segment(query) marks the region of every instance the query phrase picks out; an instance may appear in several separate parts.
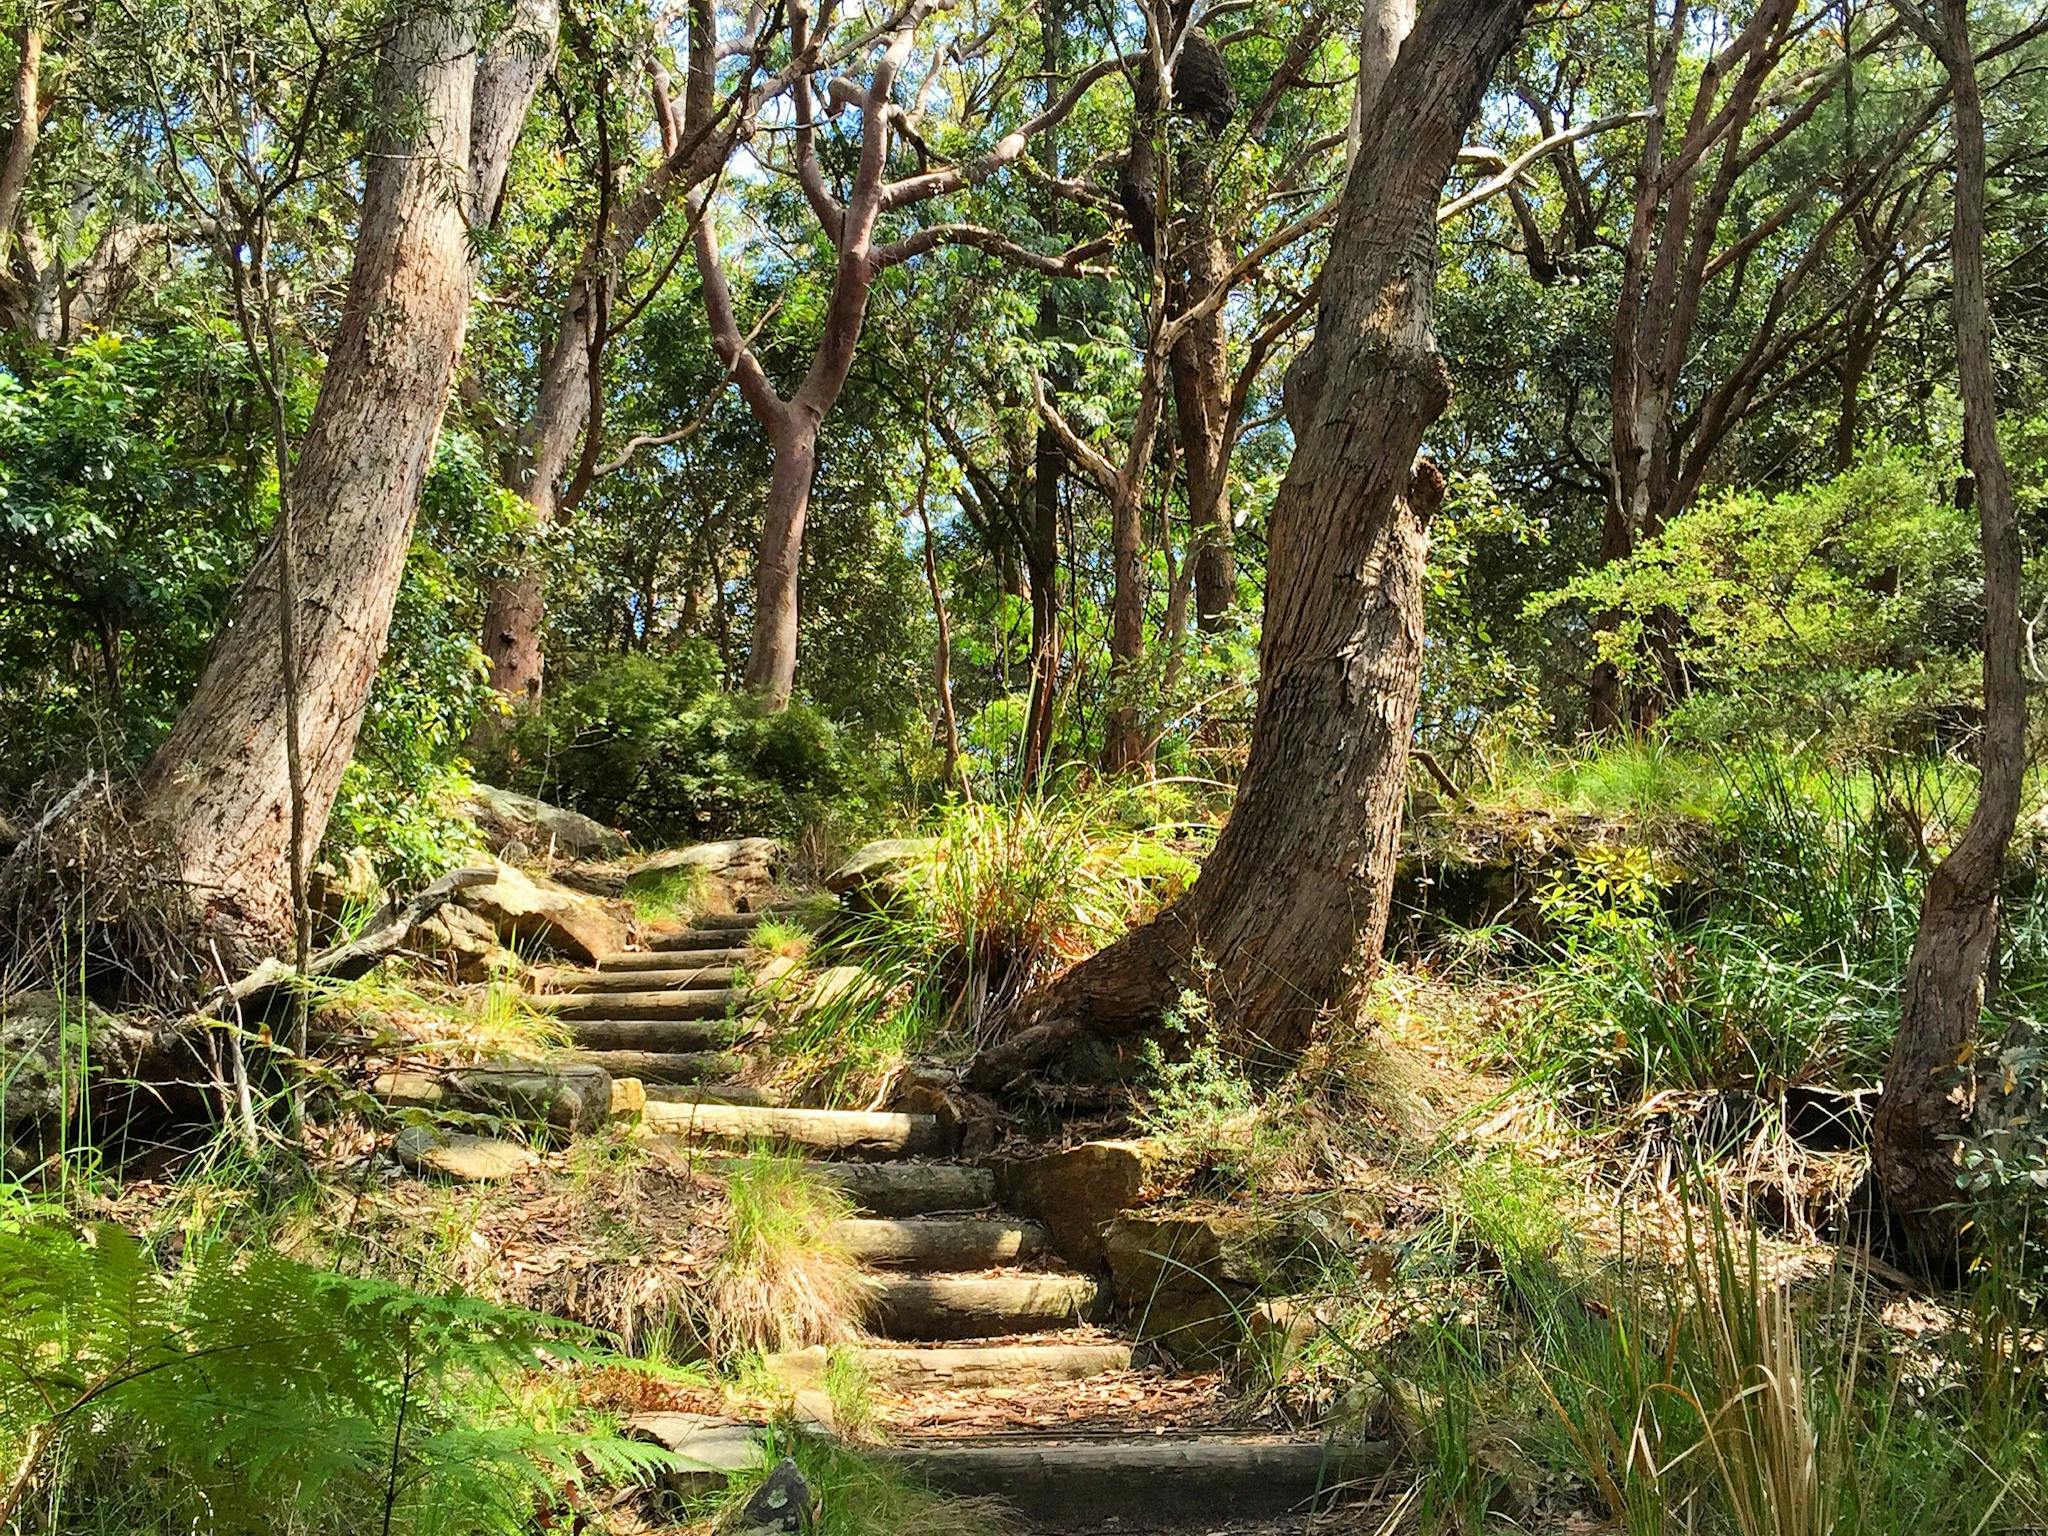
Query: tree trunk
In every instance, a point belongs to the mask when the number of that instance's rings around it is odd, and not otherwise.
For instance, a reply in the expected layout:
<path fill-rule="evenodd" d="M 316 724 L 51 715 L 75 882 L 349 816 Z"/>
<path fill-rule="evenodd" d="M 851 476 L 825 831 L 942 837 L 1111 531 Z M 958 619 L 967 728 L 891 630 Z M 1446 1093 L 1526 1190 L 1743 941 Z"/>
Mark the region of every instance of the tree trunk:
<path fill-rule="evenodd" d="M 1022 755 L 1022 783 L 1027 790 L 1039 784 L 1050 752 L 1059 679 L 1060 645 L 1058 591 L 1060 485 L 1065 463 L 1064 449 L 1047 421 L 1038 421 L 1034 443 L 1031 518 L 1023 552 L 1031 593 L 1030 687 Z M 1040 0 L 1038 11 L 1041 56 L 1047 105 L 1053 98 L 1052 83 L 1064 69 L 1066 8 L 1063 0 Z M 1061 327 L 1057 285 L 1050 279 L 1042 284 L 1036 318 L 1036 335 L 1043 341 L 1057 340 Z M 1041 192 L 1040 222 L 1050 236 L 1058 236 L 1063 200 L 1048 187 Z M 1063 175 L 1057 126 L 1045 132 L 1039 148 L 1043 163 L 1053 179 Z M 1057 368 L 1046 382 L 1048 393 L 1056 399 L 1064 381 Z"/>
<path fill-rule="evenodd" d="M 44 34 L 31 18 L 13 30 L 17 62 L 12 92 L 12 122 L 4 148 L 0 150 L 0 271 L 7 269 L 22 200 L 42 127 L 40 81 Z"/>
<path fill-rule="evenodd" d="M 1956 162 L 1952 309 L 1964 419 L 1964 455 L 1974 481 L 1985 574 L 1984 699 L 1979 798 L 1965 832 L 1931 875 L 1905 980 L 1901 1019 L 1873 1132 L 1873 1160 L 1887 1201 L 1919 1243 L 1932 1247 L 1951 1243 L 1960 1224 L 1944 1209 L 1957 1201 L 1958 1144 L 1975 1108 L 1971 1070 L 1985 990 L 1995 960 L 2004 859 L 2019 811 L 2025 756 L 2026 701 L 2020 606 L 2021 552 L 2014 491 L 1998 438 L 1985 256 L 1987 181 L 1985 131 L 1965 0 L 1942 0 L 1938 24 L 1921 21 L 1952 82 Z"/>
<path fill-rule="evenodd" d="M 1179 440 L 1185 466 L 1189 524 L 1189 552 L 1198 628 L 1206 632 L 1220 629 L 1235 598 L 1234 532 L 1229 489 L 1230 436 L 1228 418 L 1233 382 L 1228 365 L 1224 310 L 1219 306 L 1197 323 L 1177 342 L 1170 360 Z M 1201 299 L 1227 278 L 1231 263 L 1222 242 L 1211 227 L 1190 231 L 1186 296 L 1191 301 Z"/>
<path fill-rule="evenodd" d="M 1010 1036 L 976 1062 L 976 1080 L 996 1086 L 1092 1035 L 1113 1039 L 1148 1029 L 1173 1000 L 1197 950 L 1214 966 L 1199 975 L 1234 1040 L 1285 1056 L 1302 1048 L 1321 1010 L 1341 998 L 1356 959 L 1375 964 L 1388 913 L 1409 742 L 1419 695 L 1426 523 L 1441 495 L 1441 475 L 1415 455 L 1448 398 L 1448 381 L 1432 335 L 1440 191 L 1492 70 L 1519 30 L 1522 0 L 1434 0 L 1401 50 L 1345 184 L 1325 270 L 1316 337 L 1291 388 L 1297 448 L 1273 510 L 1258 706 L 1249 760 L 1232 816 L 1196 883 L 1181 901 L 1020 1004 Z"/>
<path fill-rule="evenodd" d="M 560 488 L 575 456 L 588 415 L 589 394 L 587 329 L 593 294 L 580 281 L 556 336 L 542 358 L 534 408 L 523 427 L 506 479 L 530 509 L 536 532 L 554 522 Z M 545 609 L 542 567 L 532 552 L 525 552 L 507 574 L 491 582 L 487 593 L 482 645 L 490 666 L 490 686 L 513 707 L 531 707 L 539 701 L 544 685 L 544 659 L 541 632 Z"/>
<path fill-rule="evenodd" d="M 792 694 L 797 660 L 800 562 L 820 429 L 820 418 L 796 404 L 786 409 L 784 426 L 774 434 L 772 471 L 755 558 L 755 600 L 751 643 L 742 685 L 774 710 L 785 708 Z"/>
<path fill-rule="evenodd" d="M 296 617 L 306 823 L 314 846 L 326 824 L 382 656 L 418 503 L 463 338 L 472 288 L 466 195 L 503 172 L 472 164 L 471 114 L 506 78 L 499 57 L 480 59 L 474 29 L 459 13 L 405 13 L 382 40 L 356 256 L 341 321 L 291 481 L 302 610 Z M 277 617 L 278 551 L 274 541 L 264 549 L 238 592 L 194 695 L 147 768 L 140 789 L 141 809 L 162 831 L 196 897 L 221 925 L 271 939 L 289 930 L 289 794 Z M 449 167 L 470 167 L 475 183 L 450 185 Z M 520 62 L 528 96 L 540 73 Z"/>

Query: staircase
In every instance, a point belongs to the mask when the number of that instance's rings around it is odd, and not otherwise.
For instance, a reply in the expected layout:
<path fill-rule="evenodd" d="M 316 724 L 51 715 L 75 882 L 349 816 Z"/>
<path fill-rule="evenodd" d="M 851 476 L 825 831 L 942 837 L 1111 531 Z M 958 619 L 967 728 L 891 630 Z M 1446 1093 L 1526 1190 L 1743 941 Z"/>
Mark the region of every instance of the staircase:
<path fill-rule="evenodd" d="M 716 1169 L 733 1152 L 764 1141 L 805 1154 L 859 1212 L 837 1234 L 873 1278 L 865 1340 L 852 1348 L 882 1405 L 882 1429 L 900 1432 L 874 1454 L 939 1489 L 1005 1500 L 1041 1531 L 1241 1531 L 1252 1520 L 1260 1532 L 1299 1531 L 1338 1494 L 1369 1489 L 1389 1466 L 1386 1446 L 1220 1428 L 1219 1381 L 1197 1394 L 1209 1411 L 1164 1422 L 1145 1403 L 1178 1385 L 1113 1318 L 1107 1283 L 1062 1264 L 1044 1227 L 999 1209 L 994 1169 L 959 1157 L 960 1127 L 939 1115 L 783 1107 L 730 1080 L 749 1035 L 733 985 L 743 934 L 765 914 L 705 918 L 651 952 L 607 956 L 591 971 L 551 973 L 547 1004 L 564 1020 L 582 1058 L 646 1083 L 645 1125 L 661 1155 Z M 644 1414 L 633 1427 L 677 1452 L 713 1486 L 758 1464 L 758 1429 L 679 1414 Z M 828 1353 L 820 1347 L 771 1362 L 821 1432 L 834 1428 L 823 1385 Z M 1034 1406 L 1019 1422 L 991 1430 L 1021 1398 Z"/>

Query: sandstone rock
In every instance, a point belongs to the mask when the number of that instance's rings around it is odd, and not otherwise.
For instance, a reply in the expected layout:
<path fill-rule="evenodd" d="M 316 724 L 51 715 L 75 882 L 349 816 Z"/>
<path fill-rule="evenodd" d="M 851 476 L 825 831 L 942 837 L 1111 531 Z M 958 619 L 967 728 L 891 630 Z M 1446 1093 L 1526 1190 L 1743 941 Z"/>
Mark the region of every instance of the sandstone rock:
<path fill-rule="evenodd" d="M 496 880 L 461 893 L 460 904 L 490 921 L 504 943 L 533 945 L 561 957 L 592 964 L 602 956 L 624 949 L 627 939 L 626 925 L 599 900 L 578 893 L 544 877 L 531 877 L 495 859 Z"/>
<path fill-rule="evenodd" d="M 516 1143 L 492 1137 L 445 1131 L 426 1126 L 406 1126 L 395 1138 L 392 1151 L 399 1164 L 418 1174 L 439 1176 L 455 1182 L 476 1183 L 497 1181 L 517 1176 L 535 1163 L 534 1154 Z"/>
<path fill-rule="evenodd" d="M 610 1113 L 614 1119 L 636 1119 L 644 1114 L 648 1103 L 646 1083 L 641 1078 L 616 1076 L 612 1078 Z"/>
<path fill-rule="evenodd" d="M 628 890 L 650 888 L 683 871 L 695 879 L 694 904 L 700 911 L 716 913 L 750 912 L 767 906 L 776 895 L 786 852 L 776 839 L 754 837 L 699 844 L 660 852 L 639 865 L 627 878 Z"/>
<path fill-rule="evenodd" d="M 507 1119 L 546 1134 L 571 1135 L 601 1129 L 611 1114 L 613 1087 L 610 1074 L 596 1064 L 509 1062 L 482 1066 L 442 1070 L 403 1070 L 384 1074 L 373 1082 L 372 1093 L 383 1102 L 399 1107 L 451 1111 Z"/>
<path fill-rule="evenodd" d="M 1118 1305 L 1130 1313 L 1138 1339 L 1163 1344 L 1184 1360 L 1211 1360 L 1232 1355 L 1259 1312 L 1259 1276 L 1249 1260 L 1256 1245 L 1256 1230 L 1250 1219 L 1220 1214 L 1171 1214 L 1156 1216 L 1129 1214 L 1112 1219 L 1104 1234 L 1103 1247 Z"/>
<path fill-rule="evenodd" d="M 1059 1256 L 1081 1269 L 1099 1269 L 1105 1261 L 1104 1230 L 1115 1217 L 1135 1204 L 1151 1160 L 1151 1148 L 1138 1141 L 1096 1141 L 1035 1159 L 1010 1161 L 997 1168 L 997 1188 L 1003 1205 L 1046 1226 Z"/>
<path fill-rule="evenodd" d="M 935 858 L 941 843 L 937 838 L 896 838 L 873 841 L 856 851 L 826 878 L 827 887 L 849 905 L 871 907 L 885 905 L 901 890 L 914 870 Z"/>
<path fill-rule="evenodd" d="M 465 807 L 494 854 L 512 858 L 515 847 L 526 856 L 614 857 L 625 852 L 630 844 L 626 834 L 579 812 L 556 806 L 536 798 L 479 783 L 474 786 Z"/>
<path fill-rule="evenodd" d="M 406 943 L 410 947 L 449 961 L 457 981 L 480 982 L 498 975 L 516 973 L 524 967 L 517 955 L 499 942 L 496 929 L 487 920 L 464 907 L 449 904 L 416 925 L 407 936 Z"/>
<path fill-rule="evenodd" d="M 744 1536 L 803 1536 L 815 1529 L 818 1510 L 817 1500 L 792 1459 L 784 1457 L 772 1470 L 767 1478 L 748 1500 L 741 1512 L 739 1527 Z"/>
<path fill-rule="evenodd" d="M 814 975 L 806 986 L 799 1005 L 801 1011 L 810 1012 L 850 1003 L 881 989 L 882 983 L 873 975 L 861 967 L 852 964 L 830 967 Z"/>
<path fill-rule="evenodd" d="M 0 994 L 0 1158 L 10 1170 L 31 1167 L 58 1149 L 63 1139 L 83 1140 L 84 1123 L 140 1110 L 144 1115 L 187 1112 L 206 1097 L 192 1081 L 190 1049 L 173 1027 L 150 1028 L 130 1023 L 83 1000 L 45 990 Z"/>
<path fill-rule="evenodd" d="M 388 896 L 377 872 L 373 855 L 367 848 L 357 845 L 340 854 L 340 866 L 324 861 L 312 869 L 312 903 L 328 919 L 339 921 L 350 912 L 374 912 L 386 906 Z"/>
<path fill-rule="evenodd" d="M 15 994 L 0 1001 L 0 1138 L 4 1138 L 9 1163 L 36 1161 L 64 1125 L 77 1119 L 84 1101 L 85 1085 L 80 1058 L 87 1055 L 87 1041 L 101 1015 L 89 1006 L 48 991 Z"/>

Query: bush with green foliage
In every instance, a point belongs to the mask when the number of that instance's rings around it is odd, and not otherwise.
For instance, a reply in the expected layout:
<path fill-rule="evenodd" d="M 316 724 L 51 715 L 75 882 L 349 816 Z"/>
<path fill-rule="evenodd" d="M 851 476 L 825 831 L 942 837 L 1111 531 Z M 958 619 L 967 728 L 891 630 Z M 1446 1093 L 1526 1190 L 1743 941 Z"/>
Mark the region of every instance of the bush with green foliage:
<path fill-rule="evenodd" d="M 842 731 L 816 710 L 798 701 L 782 712 L 768 712 L 750 697 L 719 692 L 717 659 L 707 645 L 695 642 L 663 655 L 641 652 L 604 658 L 556 688 L 537 710 L 516 718 L 480 769 L 488 778 L 548 798 L 634 832 L 646 843 L 683 842 L 724 835 L 791 833 L 856 808 L 866 792 L 867 777 Z"/>
<path fill-rule="evenodd" d="M 1737 489 L 1700 499 L 1626 558 L 1591 569 L 1532 604 L 1538 615 L 1567 602 L 1620 617 L 1595 635 L 1600 654 L 1632 676 L 1654 665 L 1646 638 L 1654 626 L 1670 633 L 1695 694 L 1671 726 L 1700 740 L 1731 740 L 1750 730 L 1781 726 L 1807 735 L 1824 724 L 1839 736 L 1866 742 L 1923 742 L 1975 696 L 1981 579 L 1974 516 L 1944 493 L 1954 469 L 1913 450 L 1888 448 L 1830 480 L 1775 494 Z"/>

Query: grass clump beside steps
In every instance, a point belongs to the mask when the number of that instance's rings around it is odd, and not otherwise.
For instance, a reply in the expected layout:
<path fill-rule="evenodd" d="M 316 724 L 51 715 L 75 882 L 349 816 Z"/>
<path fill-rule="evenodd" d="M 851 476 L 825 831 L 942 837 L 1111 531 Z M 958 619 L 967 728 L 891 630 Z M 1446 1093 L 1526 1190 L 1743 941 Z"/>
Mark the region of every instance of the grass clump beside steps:
<path fill-rule="evenodd" d="M 1191 882 L 1212 829 L 1189 815 L 1187 798 L 1173 785 L 1115 784 L 1005 802 L 955 803 L 940 811 L 929 855 L 909 869 L 886 901 L 842 921 L 808 953 L 812 968 L 857 967 L 866 979 L 857 985 L 843 981 L 810 1003 L 796 987 L 781 1045 L 800 1076 L 871 1086 L 915 1053 L 962 1053 L 979 1043 L 985 1021 L 1006 1003 L 1142 921 Z"/>
<path fill-rule="evenodd" d="M 752 1351 L 783 1351 L 840 1341 L 856 1331 L 866 1292 L 864 1277 L 835 1232 L 836 1225 L 852 1213 L 848 1199 L 812 1175 L 799 1156 L 758 1146 L 732 1164 L 726 1178 L 727 1208 L 725 1238 L 707 1276 L 703 1300 L 706 1336 L 714 1361 L 732 1361 Z"/>

